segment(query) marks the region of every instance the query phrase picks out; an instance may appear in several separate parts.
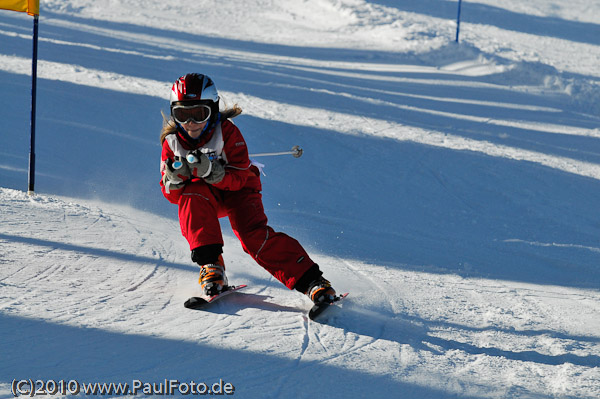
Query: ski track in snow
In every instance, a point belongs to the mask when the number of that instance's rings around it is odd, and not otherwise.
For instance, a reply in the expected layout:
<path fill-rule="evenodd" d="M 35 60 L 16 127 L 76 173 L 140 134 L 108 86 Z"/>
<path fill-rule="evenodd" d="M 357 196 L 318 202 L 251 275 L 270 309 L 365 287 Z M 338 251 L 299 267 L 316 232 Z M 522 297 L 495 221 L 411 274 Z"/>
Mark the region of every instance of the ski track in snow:
<path fill-rule="evenodd" d="M 600 199 L 600 103 L 598 6 L 582 0 L 565 4 L 550 0 L 463 3 L 462 45 L 453 44 L 455 3 L 430 0 L 405 2 L 352 0 L 250 1 L 241 9 L 236 2 L 203 1 L 199 10 L 177 1 L 114 0 L 109 7 L 92 0 L 42 0 L 38 123 L 40 138 L 37 175 L 41 193 L 31 197 L 19 190 L 27 178 L 25 139 L 12 133 L 29 128 L 24 105 L 30 70 L 30 17 L 0 11 L 0 80 L 6 100 L 0 110 L 3 122 L 0 174 L 0 397 L 10 397 L 12 379 L 75 379 L 81 382 L 160 382 L 166 378 L 235 384 L 235 397 L 312 398 L 319 389 L 329 397 L 492 398 L 600 398 L 600 290 L 597 204 Z M 226 228 L 225 253 L 229 281 L 250 285 L 203 312 L 183 309 L 184 300 L 197 293 L 198 268 L 192 264 L 171 204 L 157 205 L 158 110 L 166 103 L 172 78 L 198 67 L 215 77 L 222 99 L 242 105 L 241 129 L 266 150 L 304 139 L 307 147 L 299 168 L 273 158 L 264 180 L 267 215 L 285 231 L 298 234 L 336 288 L 351 295 L 316 324 L 306 318 L 310 303 L 303 295 L 286 289 L 252 262 Z"/>
<path fill-rule="evenodd" d="M 205 314 L 184 310 L 181 304 L 191 291 L 195 273 L 193 267 L 187 267 L 187 251 L 180 245 L 165 247 L 162 243 L 172 240 L 176 226 L 170 219 L 151 223 L 143 212 L 114 209 L 107 204 L 77 205 L 59 198 L 40 196 L 29 198 L 23 192 L 1 189 L 2 208 L 11 209 L 11 215 L 3 214 L 3 231 L 0 237 L 12 262 L 3 265 L 16 268 L 12 273 L 4 267 L 1 283 L 3 287 L 2 310 L 4 316 L 41 319 L 48 323 L 102 329 L 125 334 L 133 333 L 220 346 L 258 353 L 269 353 L 289 359 L 271 387 L 273 397 L 284 396 L 288 387 L 299 387 L 297 375 L 312 376 L 316 364 L 367 373 L 386 374 L 418 385 L 427 381 L 428 386 L 470 396 L 520 395 L 503 391 L 504 383 L 496 385 L 497 379 L 509 383 L 513 391 L 522 384 L 530 392 L 569 394 L 574 379 L 583 383 L 594 381 L 594 370 L 600 355 L 600 337 L 596 336 L 599 295 L 594 291 L 542 286 L 403 271 L 323 256 L 322 263 L 338 281 L 343 281 L 352 293 L 339 311 L 332 312 L 325 324 L 309 322 L 304 313 L 310 306 L 305 299 L 279 289 L 250 288 L 247 293 L 234 295 Z M 238 280 L 238 270 L 248 261 L 240 249 L 228 253 L 231 280 Z M 24 268 L 11 253 L 17 253 L 26 259 L 40 259 Z M 250 380 L 238 376 L 238 385 L 258 389 Z M 90 237 L 109 245 L 101 249 L 91 245 Z M 48 236 L 44 229 L 61 238 L 54 241 L 39 238 Z M 142 240 L 143 245 L 133 246 L 122 243 Z M 184 331 L 176 328 L 183 322 L 189 325 Z M 247 272 L 261 281 L 260 272 Z M 478 373 L 477 382 L 466 376 Z M 495 371 L 482 376 L 480 369 Z M 125 252 L 137 247 L 138 253 Z"/>

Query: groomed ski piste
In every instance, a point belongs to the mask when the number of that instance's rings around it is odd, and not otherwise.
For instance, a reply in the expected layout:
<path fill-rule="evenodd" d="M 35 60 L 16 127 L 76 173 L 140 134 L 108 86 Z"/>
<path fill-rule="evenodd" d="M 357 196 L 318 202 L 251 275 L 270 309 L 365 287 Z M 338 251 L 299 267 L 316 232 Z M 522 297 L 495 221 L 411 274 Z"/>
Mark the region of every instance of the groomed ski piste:
<path fill-rule="evenodd" d="M 587 0 L 463 1 L 460 41 L 455 43 L 457 1 L 267 0 L 228 1 L 114 0 L 42 0 L 40 5 L 35 196 L 27 196 L 32 17 L 0 9 L 0 301 L 0 398 L 12 397 L 17 384 L 21 394 L 35 381 L 62 383 L 55 396 L 70 396 L 66 389 L 93 383 L 130 384 L 125 392 L 113 392 L 104 397 L 182 396 L 185 390 L 243 398 L 600 398 L 600 4 Z M 339 291 L 352 294 L 321 323 L 308 320 L 309 299 L 285 288 L 245 255 L 224 219 L 225 259 L 230 282 L 249 286 L 202 311 L 184 309 L 183 301 L 198 292 L 198 272 L 179 229 L 176 207 L 162 197 L 159 187 L 159 133 L 172 81 L 189 71 L 211 75 L 226 103 L 238 103 L 245 112 L 235 119 L 253 154 L 288 150 L 296 144 L 304 149 L 303 157 L 279 156 L 256 159 L 265 164 L 263 199 L 272 226 L 299 239 Z"/>

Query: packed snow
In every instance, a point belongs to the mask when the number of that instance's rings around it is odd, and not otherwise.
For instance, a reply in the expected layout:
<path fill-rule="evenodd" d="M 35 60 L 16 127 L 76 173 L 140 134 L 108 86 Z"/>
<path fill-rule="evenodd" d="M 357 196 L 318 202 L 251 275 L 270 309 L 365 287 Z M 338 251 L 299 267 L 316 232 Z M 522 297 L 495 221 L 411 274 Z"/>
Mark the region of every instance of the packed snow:
<path fill-rule="evenodd" d="M 600 3 L 587 0 L 463 1 L 459 43 L 455 43 L 457 0 L 254 0 L 240 1 L 104 0 L 40 0 L 35 196 L 27 195 L 30 110 L 32 17 L 0 9 L 0 120 L 0 398 L 11 397 L 18 384 L 24 394 L 30 382 L 125 383 L 148 388 L 105 396 L 146 397 L 175 380 L 174 397 L 194 385 L 239 398 L 360 398 L 600 398 L 600 26 Z M 184 309 L 183 301 L 199 292 L 197 269 L 179 229 L 176 207 L 166 201 L 159 190 L 159 135 L 172 81 L 189 71 L 211 75 L 225 104 L 238 103 L 245 112 L 235 119 L 253 154 L 286 151 L 299 144 L 304 150 L 303 157 L 279 156 L 256 158 L 266 165 L 263 181 L 265 207 L 271 226 L 300 240 L 339 292 L 351 292 L 347 300 L 319 322 L 308 321 L 309 299 L 287 289 L 246 256 L 224 219 L 225 257 L 229 281 L 250 286 L 202 311 Z M 55 396 L 69 393 L 64 384 Z"/>

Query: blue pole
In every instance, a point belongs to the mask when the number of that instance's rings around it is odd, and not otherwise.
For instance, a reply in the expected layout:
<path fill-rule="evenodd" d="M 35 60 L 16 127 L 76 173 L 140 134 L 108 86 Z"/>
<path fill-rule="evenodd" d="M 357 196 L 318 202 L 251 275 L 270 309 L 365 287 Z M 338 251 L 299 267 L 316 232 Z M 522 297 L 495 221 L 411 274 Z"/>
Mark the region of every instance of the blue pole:
<path fill-rule="evenodd" d="M 35 173 L 35 134 L 36 112 L 36 93 L 38 45 L 38 22 L 39 18 L 38 15 L 34 15 L 33 38 L 32 74 L 31 105 L 31 132 L 30 143 L 29 166 L 28 193 L 30 195 L 34 195 Z"/>
<path fill-rule="evenodd" d="M 460 20 L 461 10 L 461 6 L 462 0 L 459 0 L 458 3 L 457 23 L 456 36 L 456 40 L 455 40 L 458 44 L 459 40 Z"/>

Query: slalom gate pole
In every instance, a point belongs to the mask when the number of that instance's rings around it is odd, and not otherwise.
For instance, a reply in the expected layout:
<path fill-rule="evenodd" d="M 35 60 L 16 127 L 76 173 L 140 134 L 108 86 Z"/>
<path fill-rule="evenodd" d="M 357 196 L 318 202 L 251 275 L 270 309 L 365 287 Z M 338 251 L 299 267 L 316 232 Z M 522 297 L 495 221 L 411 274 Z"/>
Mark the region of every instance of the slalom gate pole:
<path fill-rule="evenodd" d="M 35 139 L 36 117 L 36 106 L 37 72 L 38 42 L 38 34 L 39 16 L 34 14 L 33 37 L 33 45 L 32 68 L 32 77 L 31 100 L 31 130 L 30 143 L 29 166 L 28 191 L 28 195 L 34 195 L 35 175 Z"/>
<path fill-rule="evenodd" d="M 458 0 L 458 6 L 457 19 L 456 38 L 455 40 L 457 44 L 459 41 L 460 21 L 461 11 L 461 6 L 462 0 Z"/>

